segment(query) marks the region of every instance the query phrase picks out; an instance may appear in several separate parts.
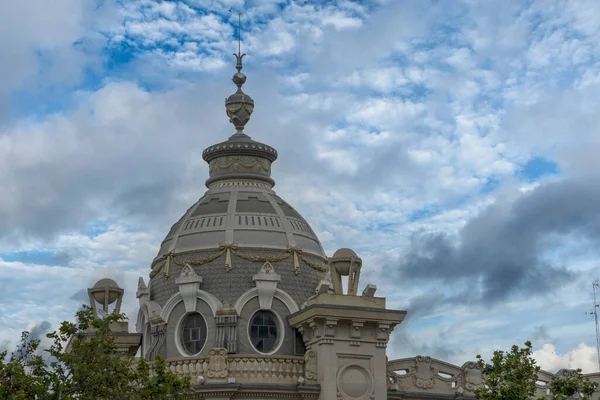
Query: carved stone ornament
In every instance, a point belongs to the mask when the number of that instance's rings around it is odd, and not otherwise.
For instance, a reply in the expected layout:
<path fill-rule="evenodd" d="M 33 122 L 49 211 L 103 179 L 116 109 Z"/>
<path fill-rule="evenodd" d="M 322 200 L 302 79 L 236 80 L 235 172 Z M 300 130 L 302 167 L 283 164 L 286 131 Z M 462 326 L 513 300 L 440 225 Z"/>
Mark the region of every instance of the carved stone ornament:
<path fill-rule="evenodd" d="M 483 386 L 483 375 L 481 367 L 475 362 L 466 362 L 463 367 L 464 374 L 465 388 L 470 391 L 474 391 L 479 388 Z"/>
<path fill-rule="evenodd" d="M 417 356 L 413 365 L 412 374 L 413 378 L 413 382 L 416 387 L 423 389 L 431 389 L 434 385 L 435 373 L 434 369 L 432 365 L 432 361 L 431 357 Z"/>
<path fill-rule="evenodd" d="M 228 367 L 227 350 L 223 348 L 217 348 L 215 349 L 210 349 L 208 357 L 209 359 L 208 370 L 207 374 L 208 378 L 219 378 L 223 379 L 228 377 L 229 373 L 228 371 Z"/>
<path fill-rule="evenodd" d="M 179 291 L 183 300 L 185 306 L 186 312 L 192 312 L 196 310 L 197 298 L 197 292 L 202 281 L 202 277 L 196 274 L 193 268 L 187 263 L 182 270 L 180 276 L 176 279 L 176 283 L 179 287 Z"/>
<path fill-rule="evenodd" d="M 153 325 L 161 324 L 167 322 L 162 319 L 161 315 L 162 309 L 158 303 L 154 301 L 146 301 L 145 304 L 147 308 L 148 312 L 148 316 L 149 322 Z"/>
<path fill-rule="evenodd" d="M 342 276 L 348 276 L 348 295 L 357 295 L 359 281 L 362 262 L 361 258 L 357 256 L 355 252 L 350 249 L 344 248 L 336 251 L 333 256 L 329 260 L 333 287 L 336 294 L 343 294 Z"/>
<path fill-rule="evenodd" d="M 262 310 L 270 310 L 271 308 L 273 299 L 276 292 L 277 284 L 281 279 L 280 275 L 277 274 L 270 262 L 266 262 L 258 273 L 253 276 L 253 280 L 255 283 L 258 290 L 259 305 Z"/>
<path fill-rule="evenodd" d="M 317 381 L 317 366 L 316 351 L 310 350 L 305 353 L 304 360 L 305 358 L 304 371 L 304 377 L 308 383 L 313 383 Z"/>

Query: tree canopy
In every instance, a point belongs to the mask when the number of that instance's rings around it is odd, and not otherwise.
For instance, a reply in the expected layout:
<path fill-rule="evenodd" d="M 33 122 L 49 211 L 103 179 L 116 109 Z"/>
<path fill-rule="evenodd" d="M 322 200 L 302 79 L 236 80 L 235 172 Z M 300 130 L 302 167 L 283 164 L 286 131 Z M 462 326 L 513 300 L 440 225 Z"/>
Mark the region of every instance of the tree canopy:
<path fill-rule="evenodd" d="M 40 349 L 40 340 L 31 338 L 27 331 L 22 334 L 20 344 L 10 355 L 5 351 L 0 354 L 0 399 L 26 400 L 117 399 L 143 400 L 148 399 L 176 399 L 184 397 L 190 386 L 190 377 L 181 378 L 167 369 L 165 361 L 159 357 L 153 363 L 152 368 L 143 358 L 123 357 L 118 350 L 114 340 L 115 334 L 110 328 L 111 324 L 126 318 L 123 314 L 113 313 L 101 318 L 97 317 L 89 306 L 85 306 L 76 315 L 76 323 L 64 321 L 57 330 L 46 335 L 53 342 L 48 349 Z"/>
<path fill-rule="evenodd" d="M 484 361 L 481 356 L 477 354 L 477 361 L 482 369 L 485 386 L 476 390 L 475 394 L 478 399 L 485 400 L 524 400 L 533 399 L 536 394 L 539 368 L 532 356 L 532 342 L 526 341 L 523 348 L 513 345 L 509 352 L 499 350 L 495 351 L 489 363 Z M 550 394 L 546 397 L 540 397 L 539 399 L 563 400 L 572 399 L 577 394 L 584 400 L 589 400 L 598 388 L 598 384 L 583 376 L 580 369 L 555 376 L 549 384 Z"/>

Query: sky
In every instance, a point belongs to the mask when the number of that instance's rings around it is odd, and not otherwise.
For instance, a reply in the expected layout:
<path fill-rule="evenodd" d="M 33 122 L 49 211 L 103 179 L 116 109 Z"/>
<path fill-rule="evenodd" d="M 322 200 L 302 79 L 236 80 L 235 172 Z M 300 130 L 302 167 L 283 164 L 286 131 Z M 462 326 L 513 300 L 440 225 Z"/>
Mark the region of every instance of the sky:
<path fill-rule="evenodd" d="M 278 149 L 279 158 L 272 168 L 276 191 L 307 218 L 329 255 L 342 246 L 354 249 L 363 259 L 362 285 L 374 283 L 390 307 L 409 310 L 407 319 L 393 333 L 388 351 L 390 359 L 424 354 L 458 364 L 531 339 L 539 365 L 547 371 L 580 367 L 586 372 L 598 371 L 593 317 L 592 281 L 599 278 L 600 200 L 600 2 L 594 0 L 364 0 L 196 0 L 174 1 L 142 0 L 33 0 L 0 3 L 0 310 L 0 347 L 13 347 L 22 330 L 31 329 L 38 337 L 68 318 L 87 300 L 86 288 L 102 277 L 113 277 L 126 291 L 123 309 L 135 322 L 137 278 L 150 273 L 150 264 L 170 227 L 204 192 L 208 169 L 201 157 L 202 149 L 233 134 L 222 101 L 236 89 L 232 83 L 237 43 L 237 10 L 242 13 L 245 90 L 255 101 L 255 111 L 245 130 L 249 135 Z"/>

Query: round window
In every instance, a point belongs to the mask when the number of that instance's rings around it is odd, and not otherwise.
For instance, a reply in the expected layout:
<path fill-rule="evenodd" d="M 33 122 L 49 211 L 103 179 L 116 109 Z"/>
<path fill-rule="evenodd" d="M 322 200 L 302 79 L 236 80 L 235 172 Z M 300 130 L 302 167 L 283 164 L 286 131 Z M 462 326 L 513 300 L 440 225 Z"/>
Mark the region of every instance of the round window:
<path fill-rule="evenodd" d="M 256 350 L 262 353 L 269 353 L 273 351 L 277 345 L 279 336 L 278 333 L 277 317 L 271 312 L 262 310 L 255 313 L 250 322 L 250 331 L 249 333 L 251 342 Z"/>
<path fill-rule="evenodd" d="M 183 319 L 181 327 L 181 342 L 185 351 L 190 355 L 196 355 L 203 349 L 207 336 L 207 329 L 206 322 L 200 313 L 191 313 Z"/>

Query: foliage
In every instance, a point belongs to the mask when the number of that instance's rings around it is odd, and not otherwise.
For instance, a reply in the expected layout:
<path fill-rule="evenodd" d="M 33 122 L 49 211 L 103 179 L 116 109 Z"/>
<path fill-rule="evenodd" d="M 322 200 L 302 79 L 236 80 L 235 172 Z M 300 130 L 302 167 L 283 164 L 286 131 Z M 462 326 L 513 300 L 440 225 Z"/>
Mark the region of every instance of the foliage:
<path fill-rule="evenodd" d="M 478 389 L 474 392 L 477 398 L 483 400 L 524 400 L 532 398 L 535 394 L 536 388 L 537 374 L 540 368 L 532 357 L 532 346 L 531 342 L 527 341 L 524 348 L 513 345 L 510 352 L 506 352 L 498 350 L 494 352 L 491 363 L 486 363 L 479 354 L 477 357 L 477 363 L 482 367 L 482 371 L 485 377 L 485 386 Z"/>
<path fill-rule="evenodd" d="M 576 395 L 584 400 L 588 400 L 592 398 L 593 393 L 598 390 L 598 383 L 590 381 L 589 378 L 584 377 L 581 373 L 581 369 L 577 369 L 576 371 L 569 372 L 552 380 L 550 384 L 551 398 L 553 400 L 563 400 L 572 399 Z"/>
<path fill-rule="evenodd" d="M 476 398 L 483 400 L 523 400 L 535 398 L 539 368 L 532 356 L 532 344 L 528 340 L 523 348 L 513 345 L 510 352 L 495 351 L 489 363 L 484 362 L 481 356 L 477 354 L 477 361 L 483 372 L 485 385 L 475 391 Z M 555 376 L 549 385 L 550 392 L 549 399 L 554 400 L 571 400 L 576 396 L 585 400 L 590 400 L 594 392 L 598 391 L 598 384 L 582 376 L 580 368 L 576 371 L 567 371 L 563 374 Z M 541 396 L 538 400 L 545 398 Z"/>
<path fill-rule="evenodd" d="M 182 398 L 188 390 L 190 383 L 189 378 L 181 379 L 167 369 L 165 361 L 160 357 L 154 362 L 152 374 L 150 365 L 143 359 L 135 359 L 121 356 L 114 341 L 115 335 L 110 325 L 125 318 L 123 314 L 113 313 L 101 318 L 96 317 L 90 307 L 85 306 L 76 315 L 76 322 L 63 322 L 57 331 L 45 335 L 52 340 L 52 345 L 40 354 L 39 349 L 40 341 L 30 338 L 28 332 L 23 332 L 20 344 L 7 360 L 7 352 L 0 353 L 0 399 L 20 400 L 25 399 L 51 400 L 92 399 L 130 399 L 134 400 L 157 399 L 175 399 Z"/>

